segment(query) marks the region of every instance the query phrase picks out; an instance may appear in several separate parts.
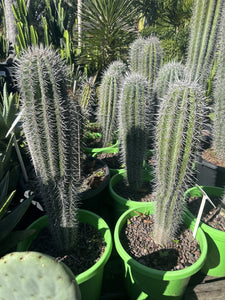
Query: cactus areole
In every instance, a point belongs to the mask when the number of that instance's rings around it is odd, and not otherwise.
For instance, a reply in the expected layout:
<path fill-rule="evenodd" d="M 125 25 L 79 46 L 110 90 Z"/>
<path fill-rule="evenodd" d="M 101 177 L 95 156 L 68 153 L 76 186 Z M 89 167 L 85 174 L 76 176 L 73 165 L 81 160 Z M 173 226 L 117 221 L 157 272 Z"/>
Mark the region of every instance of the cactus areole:
<path fill-rule="evenodd" d="M 159 112 L 158 123 L 156 129 L 156 183 L 156 208 L 154 232 L 154 237 L 155 241 L 161 244 L 166 243 L 172 239 L 182 221 L 183 203 L 183 195 L 187 186 L 191 178 L 191 168 L 195 158 L 195 155 L 198 149 L 201 131 L 202 106 L 204 102 L 203 93 L 196 83 L 181 83 L 172 85 L 170 90 L 162 102 Z"/>

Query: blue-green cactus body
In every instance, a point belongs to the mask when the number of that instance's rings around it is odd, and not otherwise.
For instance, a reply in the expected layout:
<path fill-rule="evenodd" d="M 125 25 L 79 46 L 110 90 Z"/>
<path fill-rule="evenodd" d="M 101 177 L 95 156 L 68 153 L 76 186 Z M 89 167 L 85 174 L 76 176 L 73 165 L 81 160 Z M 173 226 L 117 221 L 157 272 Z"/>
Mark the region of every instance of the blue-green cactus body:
<path fill-rule="evenodd" d="M 222 10 L 224 4 L 224 0 L 195 0 L 194 5 L 191 26 L 190 38 L 188 51 L 187 62 L 187 67 L 189 68 L 191 80 L 196 80 L 205 87 L 208 79 L 212 71 L 213 60 L 214 60 L 217 49 L 218 33 L 218 29 L 221 23 L 221 18 L 223 17 Z"/>
<path fill-rule="evenodd" d="M 163 67 L 159 70 L 158 75 L 154 84 L 154 93 L 157 100 L 157 104 L 159 104 L 161 99 L 167 94 L 170 86 L 174 83 L 178 81 L 184 80 L 185 72 L 185 67 L 182 63 L 174 61 L 166 64 L 162 66 Z"/>
<path fill-rule="evenodd" d="M 132 73 L 125 78 L 121 91 L 119 111 L 119 138 L 121 146 L 121 150 L 122 162 L 125 166 L 127 174 L 128 185 L 135 190 L 141 189 L 142 185 L 143 160 L 146 150 L 147 134 L 146 130 L 148 127 L 149 118 L 146 104 L 148 96 L 148 83 L 144 77 L 139 74 Z"/>
<path fill-rule="evenodd" d="M 156 189 L 156 208 L 154 232 L 154 240 L 161 244 L 167 243 L 173 237 L 181 222 L 183 206 L 183 194 L 190 180 L 191 172 L 190 172 L 199 144 L 201 129 L 202 106 L 204 99 L 201 89 L 194 83 L 180 83 L 172 85 L 161 104 L 158 117 L 156 137 L 156 180 L 157 184 Z"/>
<path fill-rule="evenodd" d="M 213 147 L 216 152 L 216 156 L 225 162 L 225 95 L 224 91 L 225 83 L 225 21 L 223 20 L 220 30 L 219 39 L 218 61 L 218 65 L 214 83 L 213 82 L 214 100 L 214 109 L 215 117 L 213 121 Z M 223 17 L 225 12 L 225 6 L 223 12 Z"/>
<path fill-rule="evenodd" d="M 59 249 L 69 250 L 76 244 L 77 212 L 77 183 L 79 178 L 81 161 L 80 153 L 81 147 L 80 139 L 82 124 L 82 119 L 79 107 L 69 96 L 67 90 L 68 85 L 67 78 L 67 72 L 68 70 L 58 54 L 52 50 L 34 47 L 23 53 L 15 69 L 16 76 L 22 96 L 21 100 L 23 113 L 23 129 L 36 173 L 40 183 L 45 208 L 49 218 L 50 228 L 57 242 Z"/>
<path fill-rule="evenodd" d="M 102 130 L 102 136 L 103 146 L 109 145 L 113 140 L 115 132 L 118 128 L 118 110 L 119 94 L 122 80 L 125 75 L 126 69 L 126 65 L 119 61 L 114 61 L 109 67 L 104 74 L 102 80 L 99 90 L 99 100 L 98 121 Z"/>
<path fill-rule="evenodd" d="M 142 75 L 146 77 L 148 79 L 150 87 L 152 88 L 154 82 L 157 76 L 159 70 L 162 64 L 163 54 L 159 39 L 157 37 L 151 36 L 150 38 L 146 39 L 146 42 L 144 46 L 142 56 L 143 54 L 142 61 L 142 66 L 141 70 Z"/>
<path fill-rule="evenodd" d="M 142 65 L 143 55 L 142 55 L 144 47 L 146 43 L 146 41 L 144 38 L 140 37 L 141 38 L 137 38 L 130 46 L 129 51 L 129 63 L 130 71 L 136 73 L 142 73 Z"/>
<path fill-rule="evenodd" d="M 57 300 L 61 299 L 68 300 L 77 300 L 81 299 L 79 287 L 71 270 L 61 262 L 57 262 L 54 258 L 39 252 L 14 252 L 6 255 L 0 259 L 0 299 L 28 300 L 35 299 L 43 300 L 52 299 Z"/>

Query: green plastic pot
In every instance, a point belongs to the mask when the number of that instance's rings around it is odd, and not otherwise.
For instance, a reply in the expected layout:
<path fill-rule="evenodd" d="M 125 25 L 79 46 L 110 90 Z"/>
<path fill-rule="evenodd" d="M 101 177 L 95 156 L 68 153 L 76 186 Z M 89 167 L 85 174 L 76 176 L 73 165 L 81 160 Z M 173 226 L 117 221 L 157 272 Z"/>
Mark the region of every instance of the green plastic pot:
<path fill-rule="evenodd" d="M 93 226 L 100 231 L 105 240 L 106 246 L 105 250 L 102 256 L 92 267 L 76 276 L 76 280 L 79 286 L 81 292 L 82 300 L 98 300 L 101 294 L 102 280 L 104 271 L 104 267 L 109 258 L 111 254 L 113 241 L 109 227 L 105 221 L 99 216 L 92 212 L 85 210 L 80 209 L 78 212 L 78 220 L 83 223 L 89 224 Z M 46 215 L 33 222 L 28 228 L 36 229 L 36 234 L 30 238 L 29 238 L 18 244 L 17 251 L 27 251 L 29 248 L 34 238 L 36 238 L 40 231 L 44 229 L 48 224 L 48 220 Z"/>
<path fill-rule="evenodd" d="M 126 177 L 126 172 L 124 169 L 124 171 L 114 175 L 110 180 L 109 185 L 109 192 L 111 197 L 113 201 L 113 204 L 114 212 L 116 220 L 126 211 L 131 208 L 139 206 L 146 206 L 146 202 L 141 202 L 127 199 L 117 194 L 114 189 L 114 186 L 121 181 Z M 153 179 L 153 177 L 149 171 L 146 171 L 144 176 L 144 180 L 149 181 Z M 149 202 L 148 206 L 149 205 L 153 205 L 153 202 Z"/>
<path fill-rule="evenodd" d="M 144 266 L 131 257 L 124 249 L 120 241 L 120 234 L 121 230 L 129 218 L 133 216 L 138 212 L 148 214 L 154 214 L 154 206 L 145 205 L 143 206 L 135 207 L 125 212 L 119 219 L 116 224 L 114 234 L 115 247 L 118 253 L 124 262 L 125 274 L 125 283 L 130 299 L 139 299 L 137 300 L 146 299 L 156 300 L 171 299 L 175 300 L 181 299 L 185 291 L 191 276 L 198 272 L 204 264 L 207 253 L 207 242 L 203 231 L 199 227 L 196 237 L 200 244 L 201 254 L 200 258 L 192 265 L 182 270 L 172 271 L 166 271 L 158 270 Z M 194 222 L 188 215 L 184 215 L 184 224 L 193 231 L 194 226 Z"/>
<path fill-rule="evenodd" d="M 200 224 L 201 229 L 205 232 L 208 244 L 208 249 L 207 258 L 204 266 L 201 271 L 202 273 L 210 276 L 221 277 L 225 276 L 225 232 L 213 228 L 202 222 Z M 219 187 L 205 186 L 200 186 L 206 193 L 209 197 L 211 196 L 222 197 L 224 193 L 224 189 Z M 185 198 L 190 197 L 202 197 L 202 192 L 196 187 L 188 189 L 185 193 Z M 187 214 L 192 217 L 196 222 L 196 219 L 191 212 L 187 209 Z"/>

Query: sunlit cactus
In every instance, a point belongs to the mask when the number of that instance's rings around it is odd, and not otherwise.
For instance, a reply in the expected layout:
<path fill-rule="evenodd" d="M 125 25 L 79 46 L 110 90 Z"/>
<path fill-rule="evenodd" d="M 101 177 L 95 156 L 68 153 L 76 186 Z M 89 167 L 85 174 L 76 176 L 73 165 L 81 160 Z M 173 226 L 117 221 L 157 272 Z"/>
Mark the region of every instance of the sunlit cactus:
<path fill-rule="evenodd" d="M 156 209 L 154 227 L 154 240 L 158 243 L 162 244 L 166 243 L 172 239 L 182 221 L 183 203 L 183 195 L 191 178 L 191 168 L 199 147 L 200 139 L 204 98 L 203 93 L 199 86 L 195 83 L 180 82 L 172 85 L 162 102 L 159 110 L 159 114 L 156 127 L 156 140 L 155 144 L 156 160 L 156 185 L 155 189 L 156 195 L 155 201 L 156 203 Z"/>
<path fill-rule="evenodd" d="M 67 67 L 61 59 L 59 54 L 49 48 L 32 47 L 23 53 L 15 68 L 15 74 L 21 94 L 21 109 L 23 112 L 23 129 L 36 174 L 40 184 L 44 206 L 48 216 L 51 232 L 60 250 L 69 251 L 76 245 L 77 221 L 77 204 L 78 200 L 77 191 L 77 186 L 80 174 L 81 162 L 81 145 L 82 115 L 78 104 L 72 99 L 68 95 Z"/>
<path fill-rule="evenodd" d="M 125 63 L 118 61 L 111 63 L 111 64 L 105 72 L 103 76 L 101 84 L 99 90 L 99 102 L 98 117 L 98 121 L 101 127 L 102 131 L 102 138 L 103 146 L 106 146 L 112 143 L 115 132 L 118 128 L 118 110 L 119 94 L 122 80 L 125 75 L 127 69 Z"/>

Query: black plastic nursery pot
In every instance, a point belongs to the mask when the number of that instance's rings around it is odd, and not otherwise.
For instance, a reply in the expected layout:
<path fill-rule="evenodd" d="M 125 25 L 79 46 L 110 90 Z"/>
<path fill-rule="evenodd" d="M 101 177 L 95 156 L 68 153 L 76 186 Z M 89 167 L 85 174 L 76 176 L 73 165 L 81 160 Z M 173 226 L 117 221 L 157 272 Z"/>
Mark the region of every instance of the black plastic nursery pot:
<path fill-rule="evenodd" d="M 195 164 L 196 178 L 198 185 L 207 186 L 211 186 L 224 187 L 225 183 L 225 168 L 218 166 L 199 157 Z"/>
<path fill-rule="evenodd" d="M 81 296 L 82 300 L 99 300 L 101 292 L 103 275 L 104 271 L 104 267 L 108 260 L 111 254 L 113 244 L 111 232 L 107 224 L 101 217 L 94 213 L 86 210 L 78 210 L 78 221 L 94 226 L 98 230 L 104 238 L 106 245 L 105 250 L 100 259 L 91 267 L 87 270 L 79 274 L 75 277 L 78 284 L 81 292 Z M 48 224 L 48 219 L 46 215 L 37 220 L 28 227 L 28 229 L 36 229 L 36 234 L 29 238 L 18 244 L 17 251 L 28 251 L 32 242 L 38 235 Z"/>
<path fill-rule="evenodd" d="M 201 254 L 200 258 L 192 265 L 182 270 L 172 271 L 166 271 L 158 270 L 142 265 L 129 255 L 124 249 L 120 240 L 120 233 L 123 227 L 126 223 L 128 219 L 137 214 L 137 212 L 147 214 L 154 214 L 154 205 L 146 205 L 144 206 L 134 207 L 126 211 L 119 219 L 116 224 L 114 234 L 114 240 L 117 251 L 124 263 L 124 273 L 125 285 L 130 298 L 131 300 L 142 299 L 161 300 L 172 299 L 176 300 L 181 299 L 185 291 L 191 277 L 193 275 L 199 271 L 203 266 L 206 259 L 207 251 L 207 241 L 204 233 L 201 228 L 198 229 L 196 237 L 200 244 Z M 194 229 L 194 224 L 193 219 L 186 215 L 184 218 L 185 225 L 192 230 Z"/>
<path fill-rule="evenodd" d="M 208 249 L 207 258 L 204 266 L 201 271 L 203 274 L 211 276 L 220 277 L 225 276 L 225 232 L 214 228 L 202 222 L 200 224 L 201 228 L 204 232 L 206 236 L 208 244 Z M 209 197 L 214 196 L 219 198 L 223 196 L 224 192 L 224 188 L 209 186 L 201 186 L 201 187 Z M 192 187 L 185 192 L 185 198 L 192 197 L 202 197 L 202 192 L 196 187 Z M 187 209 L 187 213 L 190 217 L 194 218 L 195 223 L 196 219 L 191 212 Z"/>

